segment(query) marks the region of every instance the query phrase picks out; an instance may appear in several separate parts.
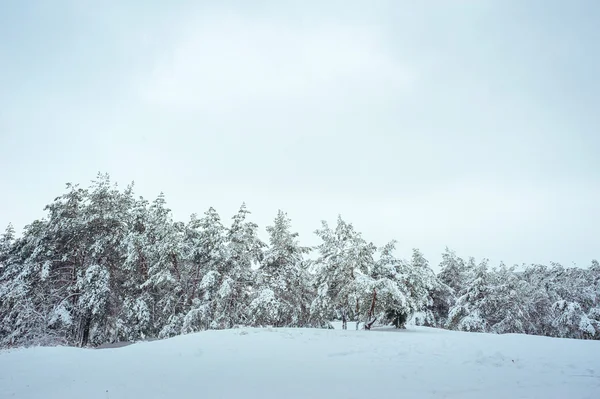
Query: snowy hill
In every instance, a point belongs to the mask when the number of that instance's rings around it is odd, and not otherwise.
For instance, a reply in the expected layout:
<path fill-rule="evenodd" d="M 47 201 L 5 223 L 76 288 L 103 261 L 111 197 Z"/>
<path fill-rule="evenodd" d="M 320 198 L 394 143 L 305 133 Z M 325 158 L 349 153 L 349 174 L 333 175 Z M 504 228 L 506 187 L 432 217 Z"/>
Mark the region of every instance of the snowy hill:
<path fill-rule="evenodd" d="M 84 349 L 61 347 L 43 347 L 0 351 L 0 398 L 88 399 L 219 398 L 446 398 L 528 398 L 559 399 L 597 398 L 600 391 L 600 342 L 518 335 L 499 335 L 453 332 L 419 327 L 410 327 L 406 330 L 381 329 L 372 331 L 301 329 L 238 329 L 222 331 L 210 331 L 112 349 Z"/>

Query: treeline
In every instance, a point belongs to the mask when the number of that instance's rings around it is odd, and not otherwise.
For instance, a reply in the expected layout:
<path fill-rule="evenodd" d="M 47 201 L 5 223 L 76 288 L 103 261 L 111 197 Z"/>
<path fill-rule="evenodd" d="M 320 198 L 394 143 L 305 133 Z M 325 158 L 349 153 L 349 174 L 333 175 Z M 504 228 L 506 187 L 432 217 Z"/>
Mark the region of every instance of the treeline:
<path fill-rule="evenodd" d="M 245 204 L 226 224 L 212 207 L 200 217 L 194 214 L 187 223 L 174 221 L 162 194 L 151 203 L 133 194 L 133 184 L 120 191 L 107 175 L 100 175 L 87 189 L 69 183 L 65 192 L 46 207 L 47 217 L 27 225 L 19 238 L 10 225 L 0 239 L 0 345 L 4 347 L 35 344 L 96 345 L 117 341 L 168 337 L 202 330 L 231 328 L 237 325 L 328 328 L 331 319 L 342 318 L 368 327 L 374 324 L 390 324 L 401 328 L 411 317 L 417 324 L 466 331 L 533 334 L 586 339 L 600 339 L 600 265 L 595 260 L 589 268 L 565 268 L 558 264 L 522 267 L 490 267 L 487 261 L 464 260 L 446 248 L 437 276 L 416 248 L 409 260 L 395 258 L 393 241 L 378 249 L 339 216 L 334 228 L 325 223 L 315 232 L 322 242 L 314 248 L 302 247 L 287 215 L 280 210 L 268 228 L 269 242 L 263 242 L 257 237 L 258 226 L 249 220 Z M 312 250 L 317 254 L 311 259 L 307 256 Z"/>

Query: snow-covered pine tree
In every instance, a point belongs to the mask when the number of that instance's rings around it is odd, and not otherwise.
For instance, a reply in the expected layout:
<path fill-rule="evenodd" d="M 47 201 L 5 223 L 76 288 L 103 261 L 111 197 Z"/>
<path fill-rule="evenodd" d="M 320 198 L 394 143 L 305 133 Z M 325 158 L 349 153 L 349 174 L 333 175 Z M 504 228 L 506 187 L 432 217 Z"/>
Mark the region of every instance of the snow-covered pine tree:
<path fill-rule="evenodd" d="M 250 305 L 250 322 L 254 325 L 267 325 L 293 327 L 304 326 L 308 325 L 311 294 L 310 279 L 303 257 L 310 252 L 310 248 L 301 246 L 298 241 L 298 233 L 291 231 L 291 221 L 283 211 L 279 210 L 272 226 L 267 226 L 266 230 L 269 234 L 269 246 L 266 250 L 257 275 L 257 286 Z"/>
<path fill-rule="evenodd" d="M 8 284 L 10 284 L 11 273 L 9 271 L 9 264 L 14 267 L 15 261 L 11 255 L 15 240 L 15 231 L 13 225 L 9 224 L 6 228 L 4 233 L 0 237 L 0 342 L 1 344 L 3 333 L 2 322 L 3 310 L 7 310 L 7 304 L 2 303 L 8 300 L 6 290 L 8 290 Z"/>
<path fill-rule="evenodd" d="M 46 222 L 38 220 L 25 227 L 23 236 L 15 240 L 4 260 L 4 264 L 0 276 L 0 346 L 16 346 L 36 344 L 53 344 L 65 342 L 60 338 L 65 335 L 56 319 L 64 313 L 55 311 L 57 302 L 50 278 L 50 263 L 43 259 L 50 250 L 48 243 L 44 238 L 46 234 Z M 70 326 L 70 315 L 67 314 L 63 321 Z"/>
<path fill-rule="evenodd" d="M 429 309 L 433 304 L 430 294 L 436 285 L 436 278 L 435 274 L 429 265 L 429 262 L 419 250 L 415 248 L 412 255 L 411 262 L 406 279 L 408 287 L 415 311 L 421 312 L 425 315 L 425 319 L 429 325 L 434 324 L 434 317 Z"/>
<path fill-rule="evenodd" d="M 455 296 L 459 295 L 461 291 L 465 286 L 469 277 L 467 265 L 463 259 L 457 256 L 455 252 L 446 247 L 442 255 L 442 260 L 439 265 L 440 271 L 437 276 L 440 281 L 452 289 Z"/>
<path fill-rule="evenodd" d="M 557 298 L 551 287 L 549 267 L 544 265 L 534 264 L 529 266 L 524 265 L 519 277 L 527 283 L 529 288 L 528 294 L 526 300 L 528 304 L 530 320 L 534 327 L 533 334 L 551 336 L 556 335 L 552 324 L 552 316 L 551 308 L 552 304 Z"/>
<path fill-rule="evenodd" d="M 257 235 L 258 226 L 253 222 L 248 221 L 247 216 L 251 213 L 247 209 L 244 202 L 233 219 L 232 225 L 227 230 L 226 237 L 225 260 L 220 272 L 221 276 L 219 287 L 217 293 L 218 297 L 214 320 L 216 328 L 230 328 L 236 325 L 248 323 L 248 311 L 254 278 L 253 266 L 259 264 L 263 256 L 262 251 L 266 244 L 261 241 Z"/>
<path fill-rule="evenodd" d="M 465 288 L 461 292 L 455 304 L 450 310 L 447 323 L 448 328 L 462 331 L 481 332 L 489 332 L 489 325 L 486 319 L 486 309 L 489 291 L 489 283 L 488 260 L 484 259 L 479 265 L 475 266 L 475 260 L 470 258 L 468 267 L 471 275 Z"/>
<path fill-rule="evenodd" d="M 311 305 L 311 320 L 314 325 L 328 326 L 331 319 L 343 311 L 356 321 L 357 330 L 361 320 L 365 320 L 372 302 L 374 283 L 370 273 L 374 263 L 373 256 L 377 248 L 371 243 L 367 242 L 354 228 L 352 224 L 346 222 L 338 215 L 336 230 L 332 230 L 324 220 L 321 228 L 315 232 L 323 241 L 317 248 L 319 252 L 319 258 L 315 261 L 316 271 L 316 285 L 317 295 Z"/>
<path fill-rule="evenodd" d="M 145 229 L 146 241 L 145 251 L 148 264 L 147 278 L 140 287 L 148 293 L 144 296 L 148 302 L 144 301 L 144 305 L 140 304 L 139 308 L 144 313 L 146 308 L 152 309 L 153 331 L 161 331 L 161 337 L 166 326 L 171 326 L 175 329 L 180 328 L 185 296 L 184 286 L 185 282 L 182 275 L 182 240 L 184 227 L 181 223 L 173 222 L 171 211 L 167 206 L 164 194 L 160 193 L 158 197 L 152 202 L 149 208 L 148 222 Z"/>
<path fill-rule="evenodd" d="M 15 231 L 13 225 L 9 224 L 2 235 L 0 235 L 0 324 L 1 320 L 3 306 L 2 302 L 3 298 L 2 292 L 4 284 L 8 283 L 9 276 L 8 269 L 9 265 L 14 264 L 11 254 L 15 240 Z M 0 330 L 1 331 L 1 325 Z M 1 332 L 0 333 L 1 338 Z"/>
<path fill-rule="evenodd" d="M 594 259 L 591 263 L 589 270 L 589 279 L 591 288 L 595 294 L 595 299 L 593 304 L 590 308 L 587 313 L 588 318 L 594 327 L 595 331 L 594 339 L 600 339 L 600 263 Z"/>
<path fill-rule="evenodd" d="M 395 257 L 393 253 L 395 251 L 396 241 L 391 241 L 379 249 L 379 257 L 375 263 L 372 271 L 371 276 L 374 281 L 373 286 L 377 293 L 376 312 L 376 318 L 382 323 L 387 323 L 392 324 L 397 328 L 404 328 L 405 323 L 415 310 L 411 308 L 409 294 L 402 272 L 403 262 Z"/>
<path fill-rule="evenodd" d="M 486 321 L 490 327 L 490 332 L 501 333 L 526 333 L 531 334 L 536 331 L 535 318 L 535 309 L 531 300 L 533 296 L 532 288 L 527 281 L 515 272 L 515 266 L 509 267 L 502 263 L 500 267 L 490 271 L 489 288 L 487 295 Z"/>
<path fill-rule="evenodd" d="M 219 215 L 215 209 L 211 207 L 205 212 L 204 217 L 198 220 L 194 216 L 189 225 L 184 246 L 184 251 L 186 259 L 190 264 L 188 276 L 189 281 L 188 298 L 189 308 L 183 320 L 181 332 L 186 333 L 212 328 L 217 328 L 217 308 L 220 298 L 218 294 L 227 270 L 226 259 L 226 230 L 222 223 Z"/>
<path fill-rule="evenodd" d="M 564 300 L 559 300 L 552 304 L 553 319 L 552 324 L 556 331 L 556 336 L 564 338 L 591 339 L 596 335 L 596 330 L 593 322 L 588 316 L 579 303 L 575 302 L 571 302 Z"/>
<path fill-rule="evenodd" d="M 148 337 L 156 337 L 161 326 L 156 324 L 154 300 L 151 289 L 147 286 L 142 287 L 149 277 L 149 269 L 152 259 L 148 239 L 148 232 L 150 220 L 148 201 L 141 197 L 133 201 L 127 231 L 121 246 L 125 256 L 123 267 L 123 272 L 126 277 L 121 287 L 121 294 L 123 298 L 122 307 L 117 326 L 119 340 L 134 341 Z"/>
<path fill-rule="evenodd" d="M 2 235 L 0 235 L 0 275 L 2 272 L 2 270 L 5 266 L 9 257 L 10 251 L 15 240 L 15 230 L 12 224 L 9 224 Z"/>
<path fill-rule="evenodd" d="M 398 263 L 398 284 L 403 292 L 406 292 L 408 313 L 407 318 L 414 316 L 415 323 L 421 325 L 433 325 L 435 322 L 435 318 L 432 312 L 433 302 L 431 294 L 436 286 L 437 279 L 428 262 L 423 255 L 418 249 L 413 249 L 412 257 L 410 262 L 402 261 Z"/>
<path fill-rule="evenodd" d="M 83 347 L 91 343 L 97 345 L 106 342 L 110 342 L 110 337 L 107 333 L 106 328 L 112 324 L 109 319 L 109 304 L 111 293 L 111 274 L 106 266 L 98 265 L 92 265 L 87 267 L 83 276 L 79 276 L 77 283 L 77 288 L 81 294 L 78 297 L 78 315 L 80 319 L 80 324 L 78 328 L 81 335 L 77 339 Z"/>
<path fill-rule="evenodd" d="M 35 283 L 46 288 L 36 290 L 37 294 L 43 293 L 46 303 L 51 303 L 53 307 L 53 312 L 50 316 L 51 323 L 50 327 L 58 336 L 62 336 L 67 344 L 81 345 L 83 317 L 79 309 L 79 297 L 81 293 L 78 288 L 78 281 L 83 275 L 90 261 L 89 251 L 89 235 L 87 231 L 87 219 L 86 208 L 89 202 L 89 191 L 81 188 L 77 185 L 67 184 L 67 192 L 57 198 L 44 209 L 48 211 L 48 219 L 37 223 L 35 228 L 29 229 L 26 235 L 27 245 L 23 247 L 21 256 L 23 264 L 38 270 L 41 278 Z M 39 312 L 40 306 L 35 305 Z M 41 326 L 45 330 L 47 326 Z"/>
<path fill-rule="evenodd" d="M 85 231 L 82 237 L 86 250 L 85 269 L 78 276 L 79 306 L 81 321 L 80 341 L 82 345 L 115 342 L 118 338 L 118 320 L 123 300 L 122 287 L 129 276 L 124 273 L 123 264 L 125 260 L 122 244 L 126 238 L 130 221 L 131 209 L 134 204 L 131 185 L 122 193 L 115 184 L 111 184 L 109 174 L 99 174 L 88 191 L 88 199 L 83 212 Z"/>
<path fill-rule="evenodd" d="M 436 277 L 429 291 L 429 297 L 425 312 L 425 317 L 422 318 L 421 323 L 422 325 L 431 327 L 442 328 L 446 325 L 450 309 L 454 306 L 456 298 L 455 298 L 453 289 L 448 286 Z"/>
<path fill-rule="evenodd" d="M 554 336 L 573 338 L 594 338 L 597 334 L 594 321 L 588 317 L 588 313 L 597 303 L 598 294 L 594 285 L 593 271 L 575 267 L 566 268 L 557 263 L 552 263 L 549 270 L 551 285 L 548 290 L 552 302 L 551 311 L 551 324 L 554 329 Z"/>

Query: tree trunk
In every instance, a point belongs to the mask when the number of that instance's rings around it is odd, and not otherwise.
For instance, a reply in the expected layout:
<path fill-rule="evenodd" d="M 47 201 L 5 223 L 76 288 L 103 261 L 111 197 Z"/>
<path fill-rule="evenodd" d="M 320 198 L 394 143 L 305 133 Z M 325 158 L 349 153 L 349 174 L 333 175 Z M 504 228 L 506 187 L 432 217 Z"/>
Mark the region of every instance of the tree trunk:
<path fill-rule="evenodd" d="M 83 347 L 87 346 L 89 339 L 89 335 L 91 320 L 91 318 L 87 317 L 85 317 L 83 321 L 82 335 L 81 338 L 80 346 Z"/>
<path fill-rule="evenodd" d="M 376 300 L 377 299 L 376 290 L 373 290 L 373 297 L 371 306 L 368 313 L 367 320 L 365 323 L 365 328 L 366 330 L 370 330 L 372 326 L 378 318 L 374 317 L 373 319 L 374 315 Z"/>
<path fill-rule="evenodd" d="M 359 311 L 360 309 L 359 304 L 359 300 L 357 297 L 356 302 L 356 330 L 360 329 L 359 328 L 360 320 L 360 316 Z"/>

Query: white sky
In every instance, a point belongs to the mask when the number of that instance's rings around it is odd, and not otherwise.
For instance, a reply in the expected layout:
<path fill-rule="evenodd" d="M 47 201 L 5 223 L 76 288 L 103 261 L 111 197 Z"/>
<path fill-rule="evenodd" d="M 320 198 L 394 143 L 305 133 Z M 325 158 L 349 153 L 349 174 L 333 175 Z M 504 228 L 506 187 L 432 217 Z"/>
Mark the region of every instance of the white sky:
<path fill-rule="evenodd" d="M 600 7 L 596 2 L 436 1 L 421 3 L 398 1 L 366 2 L 223 2 L 220 6 L 135 2 L 70 1 L 0 4 L 0 165 L 1 170 L 0 225 L 12 223 L 18 228 L 43 215 L 42 208 L 63 191 L 65 182 L 88 184 L 100 170 L 123 186 L 135 180 L 137 193 L 151 200 L 163 190 L 176 219 L 186 221 L 192 212 L 200 214 L 213 205 L 227 221 L 245 200 L 262 232 L 280 208 L 288 212 L 305 245 L 318 243 L 313 232 L 324 218 L 333 226 L 339 213 L 378 246 L 397 238 L 400 256 L 409 257 L 411 247 L 419 247 L 434 265 L 446 245 L 462 256 L 488 257 L 493 263 L 575 262 L 583 266 L 599 256 L 600 188 L 600 94 L 598 50 Z"/>

